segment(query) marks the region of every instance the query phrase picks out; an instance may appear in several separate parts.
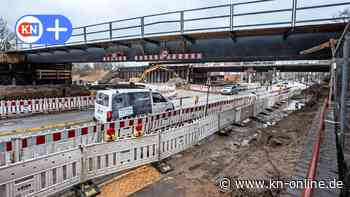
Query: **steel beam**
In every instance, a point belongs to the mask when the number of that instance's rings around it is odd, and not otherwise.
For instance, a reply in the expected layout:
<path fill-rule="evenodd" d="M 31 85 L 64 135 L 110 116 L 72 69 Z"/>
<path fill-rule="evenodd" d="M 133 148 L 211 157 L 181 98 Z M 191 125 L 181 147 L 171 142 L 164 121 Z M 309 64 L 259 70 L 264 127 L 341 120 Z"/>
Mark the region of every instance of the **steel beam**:
<path fill-rule="evenodd" d="M 142 41 L 145 42 L 150 43 L 155 45 L 160 46 L 160 42 L 158 41 L 147 38 L 143 38 Z"/>

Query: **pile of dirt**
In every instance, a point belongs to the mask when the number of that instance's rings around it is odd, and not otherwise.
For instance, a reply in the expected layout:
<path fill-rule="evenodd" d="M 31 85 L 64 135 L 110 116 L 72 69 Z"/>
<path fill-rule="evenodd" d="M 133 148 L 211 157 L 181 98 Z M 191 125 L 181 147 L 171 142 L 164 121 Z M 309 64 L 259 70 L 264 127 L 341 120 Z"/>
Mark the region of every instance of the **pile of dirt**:
<path fill-rule="evenodd" d="M 241 179 L 276 180 L 289 180 L 294 175 L 296 163 L 297 163 L 306 141 L 307 134 L 311 125 L 313 118 L 316 114 L 316 107 L 314 110 L 302 111 L 291 114 L 288 118 L 282 120 L 275 125 L 269 128 L 263 128 L 256 131 L 257 135 L 257 140 L 250 144 L 238 157 L 239 162 L 235 163 L 235 166 L 228 167 L 220 173 Z M 231 196 L 263 196 L 270 197 L 279 196 L 283 193 L 285 188 L 267 189 L 241 189 L 232 190 Z"/>
<path fill-rule="evenodd" d="M 37 85 L 35 86 L 0 86 L 0 100 L 26 99 L 42 98 L 57 97 L 83 96 L 87 96 L 90 95 L 90 92 L 87 88 L 79 86 L 69 85 L 71 86 L 61 85 Z"/>

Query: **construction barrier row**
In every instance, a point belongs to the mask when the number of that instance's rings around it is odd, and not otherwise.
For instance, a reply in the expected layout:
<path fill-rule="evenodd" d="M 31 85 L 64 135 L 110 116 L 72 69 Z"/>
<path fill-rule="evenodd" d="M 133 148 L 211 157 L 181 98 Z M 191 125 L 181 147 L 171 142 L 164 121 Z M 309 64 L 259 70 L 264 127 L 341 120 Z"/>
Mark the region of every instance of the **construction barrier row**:
<path fill-rule="evenodd" d="M 2 148 L 1 153 L 5 153 L 5 165 L 0 168 L 0 196 L 8 197 L 23 196 L 48 196 L 88 180 L 164 159 L 188 148 L 232 123 L 242 121 L 244 117 L 254 116 L 255 104 L 263 99 L 262 104 L 268 106 L 276 104 L 267 102 L 267 97 L 257 98 L 248 96 L 242 98 L 211 103 L 205 112 L 206 108 L 202 106 L 197 106 L 144 117 L 139 117 L 101 124 L 93 124 L 73 129 L 33 136 L 17 136 L 9 141 L 2 142 Z M 268 97 L 278 103 L 282 98 L 288 98 L 288 95 L 275 95 Z M 41 154 L 37 152 L 51 150 L 51 153 Z M 111 139 L 104 139 L 106 133 L 111 137 L 116 136 Z M 31 157 L 36 154 L 36 157 Z"/>
<path fill-rule="evenodd" d="M 206 105 L 195 106 L 179 109 L 162 113 L 123 119 L 108 123 L 103 124 L 89 123 L 82 126 L 67 128 L 56 131 L 48 131 L 38 132 L 34 134 L 30 133 L 29 134 L 23 133 L 16 135 L 2 137 L 0 140 L 0 165 L 4 165 L 16 162 L 30 159 L 49 154 L 81 145 L 85 145 L 93 143 L 118 139 L 138 137 L 142 135 L 148 135 L 153 133 L 160 129 L 191 120 L 200 118 L 205 116 Z M 207 110 L 207 114 L 217 113 L 223 109 L 233 108 L 253 103 L 254 101 L 254 97 L 244 97 L 235 99 L 209 103 Z M 135 130 L 139 127 L 139 131 Z"/>
<path fill-rule="evenodd" d="M 202 92 L 206 92 L 208 91 L 208 87 L 207 85 L 195 84 L 190 84 L 189 87 L 190 90 Z M 255 83 L 251 84 L 247 83 L 242 83 L 241 85 L 242 87 L 246 87 L 246 90 L 253 90 L 261 87 L 259 83 Z M 210 88 L 210 92 L 215 93 L 220 93 L 224 86 L 211 86 Z"/>
<path fill-rule="evenodd" d="M 0 100 L 0 117 L 5 117 L 23 114 L 28 114 L 43 113 L 57 111 L 64 111 L 76 109 L 80 109 L 90 107 L 94 105 L 95 97 L 87 96 L 79 96 L 77 97 L 72 97 L 50 98 L 31 99 L 23 100 Z"/>
<path fill-rule="evenodd" d="M 251 96 L 240 97 L 233 99 L 209 103 L 206 109 L 206 105 L 199 105 L 175 110 L 162 113 L 145 116 L 140 116 L 132 118 L 127 118 L 112 122 L 103 124 L 89 123 L 86 124 L 54 131 L 47 131 L 32 133 L 22 133 L 15 135 L 2 137 L 0 140 L 0 165 L 4 165 L 34 158 L 81 145 L 85 145 L 99 142 L 120 139 L 138 137 L 142 135 L 148 135 L 158 131 L 160 129 L 164 128 L 203 117 L 205 116 L 205 111 L 207 110 L 207 114 L 218 113 L 225 109 L 235 108 L 239 112 L 236 121 L 253 116 L 277 102 L 287 98 L 289 94 L 281 94 L 273 93 L 265 95 L 259 95 L 259 98 Z M 249 107 L 249 111 L 241 111 L 242 106 L 250 105 L 254 103 L 255 109 Z"/>

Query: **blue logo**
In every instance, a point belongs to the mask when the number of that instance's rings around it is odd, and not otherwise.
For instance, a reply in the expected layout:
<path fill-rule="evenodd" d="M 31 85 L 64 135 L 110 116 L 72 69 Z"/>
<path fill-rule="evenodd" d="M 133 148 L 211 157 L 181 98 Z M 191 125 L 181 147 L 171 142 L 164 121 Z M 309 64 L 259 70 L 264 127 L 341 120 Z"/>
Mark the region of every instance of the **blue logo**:
<path fill-rule="evenodd" d="M 64 44 L 70 37 L 72 33 L 72 25 L 68 18 L 64 16 L 60 15 L 25 15 L 18 20 L 16 24 L 15 31 L 18 39 L 19 39 L 23 42 L 33 44 Z"/>

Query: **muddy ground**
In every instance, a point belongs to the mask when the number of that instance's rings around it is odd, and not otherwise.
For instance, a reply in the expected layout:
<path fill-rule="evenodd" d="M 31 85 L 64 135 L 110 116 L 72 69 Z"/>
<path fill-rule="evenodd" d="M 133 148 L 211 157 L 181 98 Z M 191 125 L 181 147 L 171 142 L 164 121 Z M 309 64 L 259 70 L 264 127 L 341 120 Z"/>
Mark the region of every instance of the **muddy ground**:
<path fill-rule="evenodd" d="M 262 115 L 258 117 L 261 120 L 267 121 L 273 125 L 268 126 L 262 123 L 258 120 L 252 120 L 242 127 L 235 125 L 226 136 L 214 135 L 203 141 L 198 145 L 193 147 L 182 153 L 176 155 L 167 161 L 175 170 L 162 176 L 161 180 L 132 195 L 133 196 L 172 196 L 176 197 L 187 196 L 196 197 L 211 196 L 280 196 L 285 190 L 248 190 L 236 189 L 223 192 L 218 189 L 218 180 L 221 177 L 231 177 L 237 179 L 267 179 L 272 178 L 276 179 L 284 178 L 288 179 L 294 175 L 295 167 L 301 153 L 304 147 L 308 130 L 315 115 L 317 110 L 317 105 L 313 107 L 298 111 L 286 113 L 281 108 L 272 113 L 267 111 L 268 115 Z"/>

